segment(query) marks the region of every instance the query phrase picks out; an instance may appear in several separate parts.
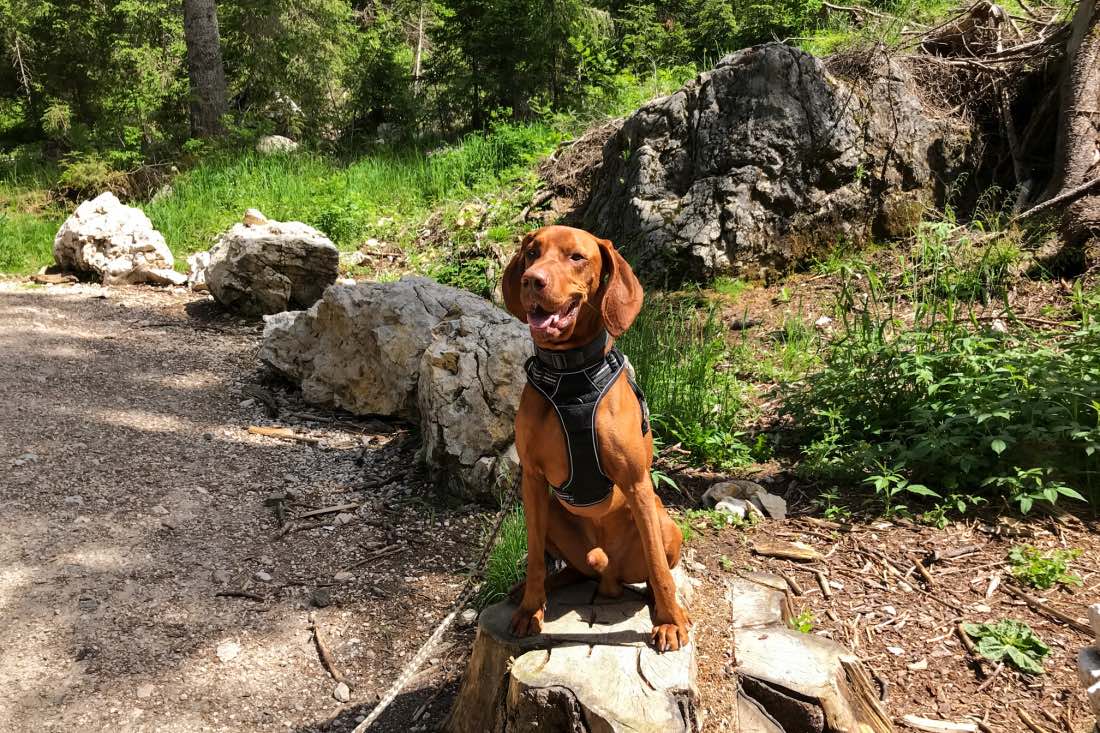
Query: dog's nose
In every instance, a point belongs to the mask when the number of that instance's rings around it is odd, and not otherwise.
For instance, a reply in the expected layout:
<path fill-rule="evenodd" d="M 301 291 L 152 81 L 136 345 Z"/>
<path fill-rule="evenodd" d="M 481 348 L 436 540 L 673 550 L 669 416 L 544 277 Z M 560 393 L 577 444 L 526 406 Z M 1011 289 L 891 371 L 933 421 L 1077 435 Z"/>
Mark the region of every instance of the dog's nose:
<path fill-rule="evenodd" d="M 544 271 L 538 270 L 529 270 L 524 273 L 522 280 L 524 286 L 529 285 L 535 290 L 539 291 L 543 290 L 548 284 L 548 276 Z"/>

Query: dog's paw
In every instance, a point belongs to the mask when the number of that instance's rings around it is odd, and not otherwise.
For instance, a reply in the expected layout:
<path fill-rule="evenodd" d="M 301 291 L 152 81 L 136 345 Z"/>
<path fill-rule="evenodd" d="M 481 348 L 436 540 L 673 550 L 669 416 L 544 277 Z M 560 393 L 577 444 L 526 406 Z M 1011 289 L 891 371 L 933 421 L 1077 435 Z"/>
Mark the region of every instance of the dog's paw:
<path fill-rule="evenodd" d="M 688 628 L 685 626 L 679 626 L 671 624 L 661 624 L 654 627 L 652 633 L 652 642 L 656 651 L 661 652 L 678 650 L 682 647 L 687 645 L 688 641 Z"/>
<path fill-rule="evenodd" d="M 652 642 L 655 648 L 659 652 L 679 650 L 689 642 L 689 631 L 692 625 L 689 617 L 683 609 L 677 607 L 673 611 L 671 620 L 666 622 L 661 619 L 657 620 L 652 632 Z"/>
<path fill-rule="evenodd" d="M 541 632 L 543 623 L 544 611 L 541 606 L 532 611 L 521 607 L 514 612 L 510 624 L 510 629 L 513 636 L 520 638 L 535 635 Z"/>

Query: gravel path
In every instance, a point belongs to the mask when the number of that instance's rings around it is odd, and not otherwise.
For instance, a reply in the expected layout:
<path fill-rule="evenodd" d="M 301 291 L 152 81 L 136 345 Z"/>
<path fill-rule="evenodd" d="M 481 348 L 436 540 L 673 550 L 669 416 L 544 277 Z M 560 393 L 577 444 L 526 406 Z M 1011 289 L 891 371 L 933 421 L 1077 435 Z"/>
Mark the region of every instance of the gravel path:
<path fill-rule="evenodd" d="M 220 316 L 206 299 L 184 292 L 82 285 L 41 288 L 0 281 L 0 527 L 0 730 L 223 731 L 348 730 L 365 712 L 441 617 L 462 586 L 462 566 L 476 554 L 486 516 L 474 507 L 446 508 L 416 475 L 388 482 L 383 479 L 412 464 L 413 443 L 402 428 L 335 429 L 324 422 L 279 422 L 319 439 L 313 444 L 250 435 L 248 425 L 275 424 L 240 389 L 258 381 L 258 325 Z M 429 668 L 388 712 L 383 730 L 425 730 L 441 719 L 462 669 L 471 632 L 460 629 L 446 641 Z M 358 510 L 322 516 L 315 526 L 273 540 L 277 520 L 264 498 L 289 490 L 288 515 L 342 503 L 361 504 Z M 333 698 L 335 683 L 320 666 L 307 621 L 311 610 L 352 689 L 345 705 Z M 246 591 L 261 600 L 215 595 L 226 590 Z M 412 724 L 414 714 L 437 690 L 443 690 Z M 311 599 L 327 595 L 332 604 L 312 609 Z M 284 407 L 296 398 L 279 392 Z M 354 578 L 334 580 L 341 570 Z"/>

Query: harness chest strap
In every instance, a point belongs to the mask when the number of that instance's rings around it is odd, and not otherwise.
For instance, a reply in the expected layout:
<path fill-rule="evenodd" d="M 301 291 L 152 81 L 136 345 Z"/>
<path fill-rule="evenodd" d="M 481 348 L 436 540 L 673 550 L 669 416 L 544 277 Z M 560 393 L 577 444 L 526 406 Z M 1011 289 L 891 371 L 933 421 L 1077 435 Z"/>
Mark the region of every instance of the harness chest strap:
<path fill-rule="evenodd" d="M 625 369 L 628 382 L 639 401 L 642 413 L 641 433 L 649 433 L 649 414 L 644 395 L 632 377 L 632 370 L 626 357 L 615 347 L 604 353 L 608 335 L 604 332 L 591 343 L 578 349 L 560 352 L 537 349 L 536 355 L 528 360 L 525 366 L 529 382 L 554 408 L 565 436 L 569 469 L 567 480 L 559 486 L 551 488 L 560 499 L 574 506 L 586 506 L 600 503 L 610 494 L 613 483 L 603 471 L 599 461 L 597 431 L 595 415 L 600 403 L 618 377 Z"/>

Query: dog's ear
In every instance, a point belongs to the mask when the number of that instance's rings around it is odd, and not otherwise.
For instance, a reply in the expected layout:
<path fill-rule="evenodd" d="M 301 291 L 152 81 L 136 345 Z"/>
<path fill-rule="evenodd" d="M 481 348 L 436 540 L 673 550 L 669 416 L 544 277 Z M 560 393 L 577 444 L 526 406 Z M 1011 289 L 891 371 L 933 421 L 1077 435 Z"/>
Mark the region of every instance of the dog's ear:
<path fill-rule="evenodd" d="M 628 329 L 640 311 L 642 306 L 644 295 L 642 287 L 629 264 L 615 249 L 613 244 L 609 240 L 597 239 L 600 248 L 603 267 L 601 275 L 603 279 L 602 290 L 601 311 L 605 327 L 611 336 L 618 337 Z"/>
<path fill-rule="evenodd" d="M 533 233 L 528 233 L 522 240 L 516 252 L 506 267 L 502 278 L 502 293 L 507 310 L 522 322 L 527 323 L 527 314 L 520 298 L 522 273 L 526 270 L 524 252 L 533 238 Z"/>

